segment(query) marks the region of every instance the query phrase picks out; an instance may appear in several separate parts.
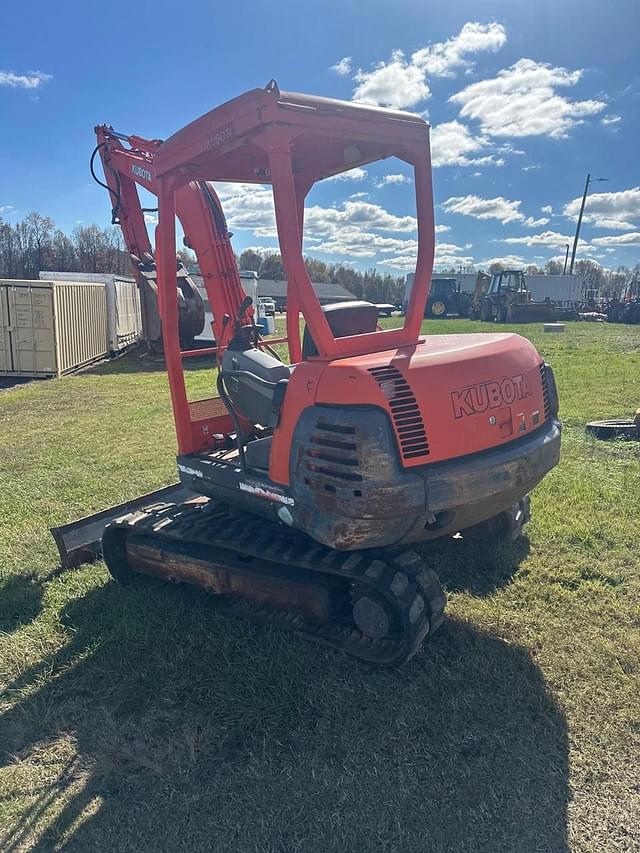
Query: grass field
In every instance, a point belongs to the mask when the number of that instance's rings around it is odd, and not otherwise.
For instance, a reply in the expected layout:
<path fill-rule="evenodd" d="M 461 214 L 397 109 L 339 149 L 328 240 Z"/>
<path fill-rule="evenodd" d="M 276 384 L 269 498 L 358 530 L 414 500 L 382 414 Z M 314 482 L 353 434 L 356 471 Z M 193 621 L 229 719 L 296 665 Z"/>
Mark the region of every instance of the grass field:
<path fill-rule="evenodd" d="M 379 853 L 640 851 L 640 449 L 637 443 L 597 443 L 584 436 L 584 421 L 631 413 L 640 403 L 640 327 L 569 324 L 564 335 L 543 335 L 539 326 L 519 327 L 555 368 L 565 426 L 562 462 L 535 491 L 528 541 L 496 553 L 454 540 L 422 549 L 449 590 L 448 621 L 416 658 L 399 670 L 379 671 L 280 633 L 218 618 L 206 596 L 145 581 L 125 589 L 111 582 L 102 563 L 62 573 L 47 528 L 175 480 L 174 437 L 165 375 L 160 364 L 134 355 L 76 376 L 0 391 L 0 843 L 2 851 L 260 851 L 264 853 Z M 197 366 L 189 371 L 189 385 L 204 396 L 213 388 L 213 373 Z M 429 323 L 428 332 L 489 330 L 480 323 L 447 321 Z"/>

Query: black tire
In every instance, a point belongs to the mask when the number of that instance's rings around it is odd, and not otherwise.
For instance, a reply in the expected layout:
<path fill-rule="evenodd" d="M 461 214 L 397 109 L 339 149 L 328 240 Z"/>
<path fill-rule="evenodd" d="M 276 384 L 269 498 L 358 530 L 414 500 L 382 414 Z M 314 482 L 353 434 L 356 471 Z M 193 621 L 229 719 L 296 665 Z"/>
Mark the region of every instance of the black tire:
<path fill-rule="evenodd" d="M 435 319 L 442 319 L 446 317 L 448 312 L 448 306 L 446 300 L 440 298 L 436 298 L 429 304 L 429 315 Z"/>
<path fill-rule="evenodd" d="M 640 439 L 640 428 L 632 419 L 613 419 L 607 420 L 590 422 L 586 424 L 586 431 L 597 439 L 604 440 L 609 440 L 618 438 L 635 439 Z"/>

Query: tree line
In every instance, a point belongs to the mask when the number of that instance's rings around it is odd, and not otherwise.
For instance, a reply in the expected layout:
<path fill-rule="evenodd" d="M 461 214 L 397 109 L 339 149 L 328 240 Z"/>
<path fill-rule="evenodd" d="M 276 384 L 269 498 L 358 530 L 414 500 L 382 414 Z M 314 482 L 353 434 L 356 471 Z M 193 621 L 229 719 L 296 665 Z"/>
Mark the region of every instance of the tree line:
<path fill-rule="evenodd" d="M 133 274 L 133 269 L 119 226 L 102 228 L 95 224 L 75 226 L 70 236 L 57 227 L 51 218 L 33 212 L 12 225 L 0 216 L 0 278 L 19 279 L 37 279 L 41 270 L 96 273 Z M 374 268 L 362 272 L 345 263 L 327 263 L 308 256 L 305 260 L 312 281 L 339 284 L 356 297 L 379 303 L 401 304 L 404 297 L 404 277 L 380 273 Z M 608 271 L 593 260 L 577 260 L 573 271 L 581 276 L 588 288 L 608 298 L 619 296 L 633 282 L 637 283 L 640 277 L 640 263 L 632 269 L 622 267 Z M 247 249 L 237 258 L 240 269 L 253 270 L 263 279 L 286 280 L 281 254 Z M 543 267 L 532 265 L 526 267 L 526 273 L 562 274 L 563 263 L 551 260 Z M 195 256 L 186 249 L 178 252 L 185 266 L 194 272 L 198 272 Z M 453 275 L 457 272 L 476 272 L 472 266 L 457 270 L 453 267 L 443 273 Z M 502 265 L 496 262 L 488 269 L 491 273 L 500 271 Z"/>
<path fill-rule="evenodd" d="M 130 260 L 125 248 L 121 232 L 118 227 L 101 228 L 94 224 L 76 226 L 70 236 L 57 227 L 51 218 L 33 211 L 22 220 L 12 224 L 0 218 L 0 277 L 14 279 L 37 279 L 40 270 L 73 271 L 95 273 L 129 274 L 131 270 Z"/>

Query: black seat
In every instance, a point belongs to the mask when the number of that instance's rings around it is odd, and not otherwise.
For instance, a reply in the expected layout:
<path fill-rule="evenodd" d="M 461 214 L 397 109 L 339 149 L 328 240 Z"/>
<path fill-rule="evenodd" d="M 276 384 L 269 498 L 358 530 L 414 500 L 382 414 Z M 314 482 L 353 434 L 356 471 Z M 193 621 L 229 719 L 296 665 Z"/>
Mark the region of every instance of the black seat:
<path fill-rule="evenodd" d="M 378 309 L 374 304 L 364 301 L 355 301 L 333 303 L 322 306 L 322 310 L 326 317 L 330 328 L 336 338 L 368 333 L 376 331 L 378 318 Z M 308 326 L 305 326 L 303 340 L 302 355 L 303 361 L 312 356 L 318 356 L 318 351 Z"/>

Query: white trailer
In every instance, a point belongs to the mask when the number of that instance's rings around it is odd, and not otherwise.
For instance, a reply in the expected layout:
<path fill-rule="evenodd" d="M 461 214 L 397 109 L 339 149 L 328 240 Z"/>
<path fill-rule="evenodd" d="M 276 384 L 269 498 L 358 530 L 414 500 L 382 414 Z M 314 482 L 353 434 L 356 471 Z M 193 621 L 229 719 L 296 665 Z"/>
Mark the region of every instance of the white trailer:
<path fill-rule="evenodd" d="M 583 278 L 578 275 L 564 275 L 526 274 L 525 278 L 527 286 L 531 293 L 534 302 L 541 302 L 547 299 L 563 305 L 574 306 L 583 301 Z"/>
<path fill-rule="evenodd" d="M 104 284 L 106 288 L 106 297 L 108 349 L 112 355 L 116 355 L 142 339 L 143 333 L 140 293 L 135 278 L 114 274 L 46 271 L 41 271 L 38 277 L 42 280 L 77 282 L 95 282 Z"/>

